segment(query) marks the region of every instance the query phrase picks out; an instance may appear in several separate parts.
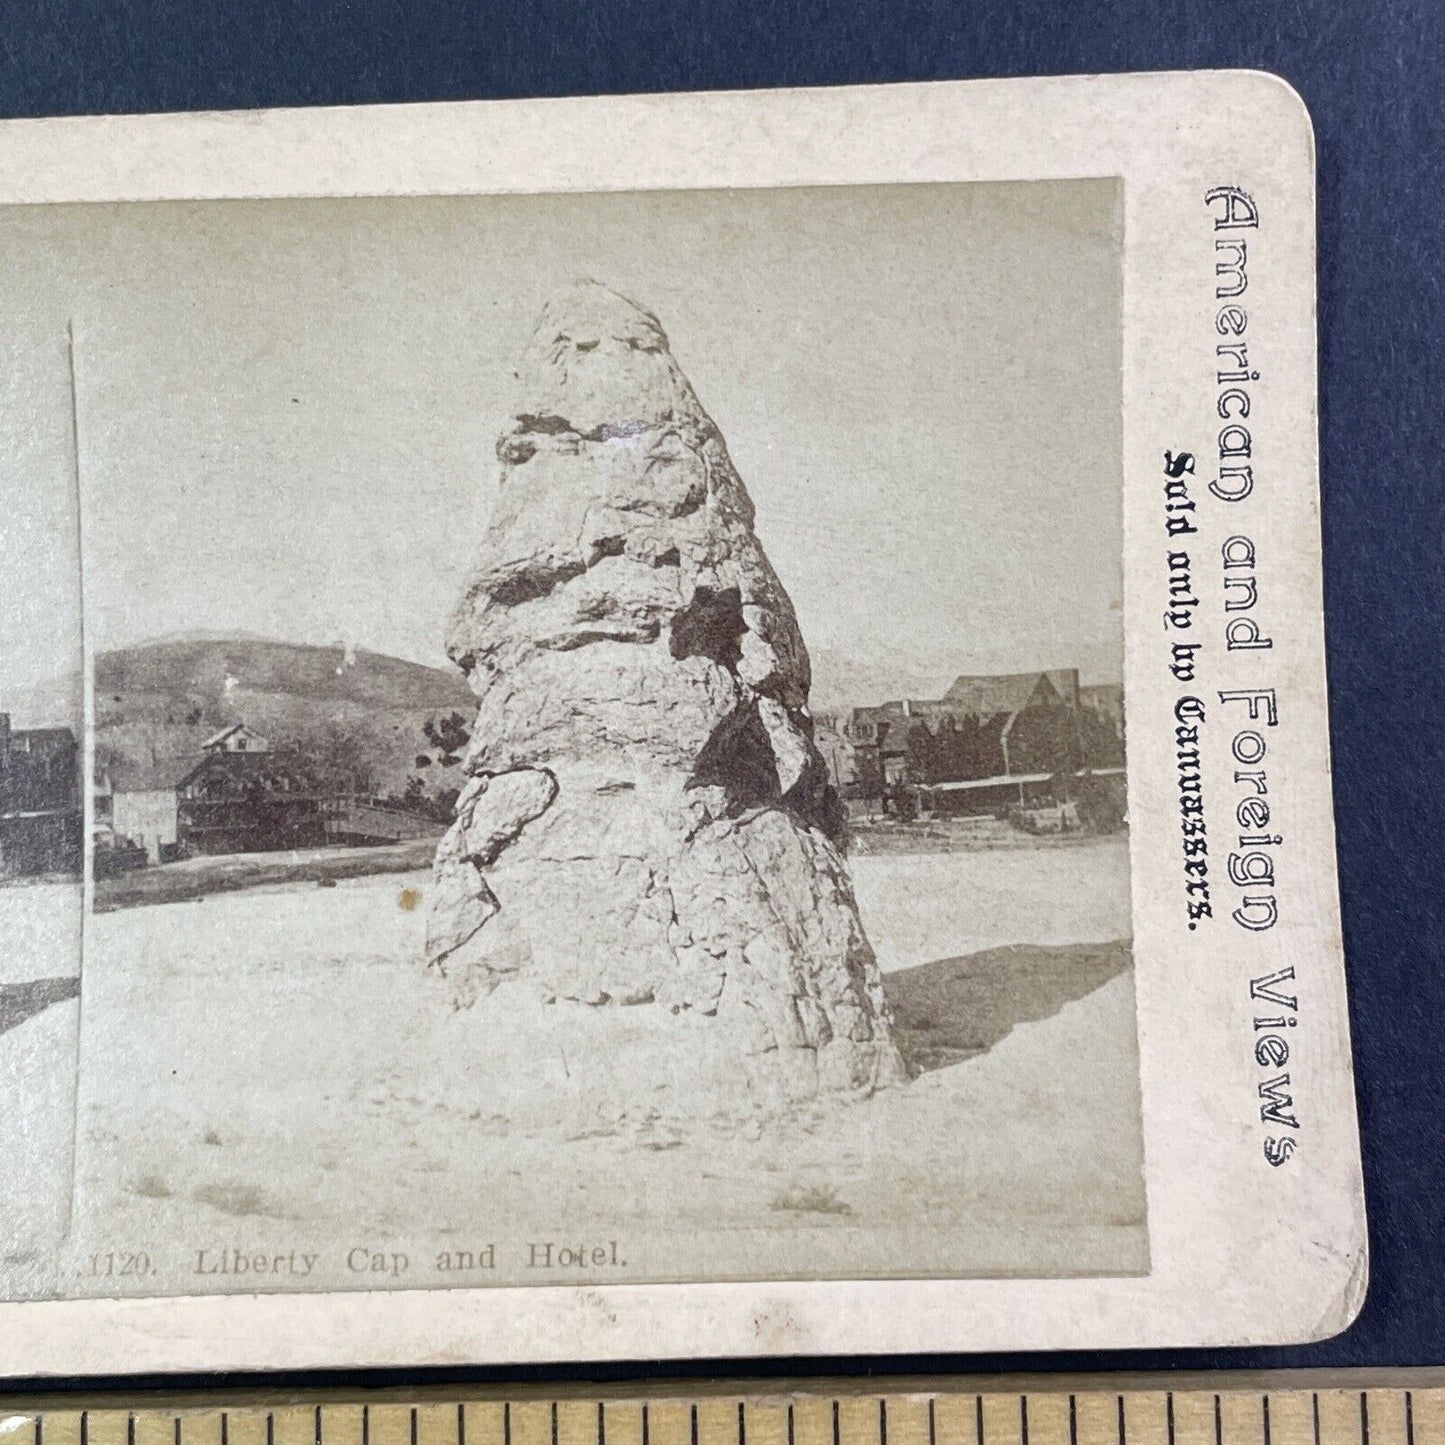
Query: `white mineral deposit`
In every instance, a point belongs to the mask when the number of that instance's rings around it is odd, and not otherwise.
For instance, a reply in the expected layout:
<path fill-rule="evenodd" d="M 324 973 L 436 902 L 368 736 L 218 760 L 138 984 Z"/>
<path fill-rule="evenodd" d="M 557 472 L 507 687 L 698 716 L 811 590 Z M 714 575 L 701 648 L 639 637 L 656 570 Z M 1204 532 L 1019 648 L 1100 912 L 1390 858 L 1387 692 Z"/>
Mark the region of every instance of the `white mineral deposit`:
<path fill-rule="evenodd" d="M 449 653 L 468 675 L 479 704 L 456 821 L 439 847 L 427 953 L 462 1005 L 476 1010 L 481 1050 L 489 1016 L 535 1034 L 540 1053 L 570 1036 L 569 1093 L 607 1116 L 768 1111 L 823 1092 L 862 1096 L 901 1077 L 878 972 L 840 849 L 843 816 L 815 743 L 808 711 L 809 659 L 791 604 L 754 531 L 754 509 L 720 434 L 677 364 L 658 319 L 600 284 L 582 283 L 547 303 L 521 363 L 515 425 L 497 443 L 502 470 L 498 501 L 449 637 Z M 557 1099 L 524 1095 L 517 1107 L 556 1109 Z"/>

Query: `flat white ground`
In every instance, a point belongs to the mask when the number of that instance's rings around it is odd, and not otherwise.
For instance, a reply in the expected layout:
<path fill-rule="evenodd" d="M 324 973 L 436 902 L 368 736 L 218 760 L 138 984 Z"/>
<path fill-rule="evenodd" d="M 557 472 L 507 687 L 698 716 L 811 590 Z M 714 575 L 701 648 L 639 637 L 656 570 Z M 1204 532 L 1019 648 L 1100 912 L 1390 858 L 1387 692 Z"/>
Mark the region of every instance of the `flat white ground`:
<path fill-rule="evenodd" d="M 72 995 L 81 955 L 82 894 L 79 882 L 28 882 L 0 884 L 0 1158 L 6 1162 L 0 1173 L 0 1287 L 14 1296 L 48 1292 L 53 1284 L 53 1260 L 69 1225 L 79 1007 Z"/>
<path fill-rule="evenodd" d="M 1132 1273 L 1147 1270 L 1134 1004 L 1130 971 L 1045 997 L 1021 974 L 1017 1024 L 1005 1017 L 983 1053 L 927 1072 L 862 1104 L 809 1109 L 784 1126 L 721 1133 L 709 1126 L 636 1132 L 519 1131 L 489 1108 L 489 1080 L 508 1050 L 492 1048 L 483 1009 L 452 1013 L 419 966 L 426 873 L 262 889 L 102 914 L 87 921 L 76 1221 L 60 1292 L 113 1293 L 694 1277 Z M 1126 843 L 1111 838 L 1063 847 L 853 859 L 860 910 L 886 973 L 1016 944 L 990 966 L 1026 969 L 1045 946 L 1127 939 L 1130 926 Z M 0 1038 L 3 1060 L 32 1058 L 48 1036 L 62 1050 L 75 1006 L 54 1007 Z M 585 1269 L 545 1262 L 545 1245 L 583 1250 Z M 248 1262 L 244 1273 L 212 1269 L 238 1249 Z M 468 1249 L 476 1269 L 444 1270 Z"/>

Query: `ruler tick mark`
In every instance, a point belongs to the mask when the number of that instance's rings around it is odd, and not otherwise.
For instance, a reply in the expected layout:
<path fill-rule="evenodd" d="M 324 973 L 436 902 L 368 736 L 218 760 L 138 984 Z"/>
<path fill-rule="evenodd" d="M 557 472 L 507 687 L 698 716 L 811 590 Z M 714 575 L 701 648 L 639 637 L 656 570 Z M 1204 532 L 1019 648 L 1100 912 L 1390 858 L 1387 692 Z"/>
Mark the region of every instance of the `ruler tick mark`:
<path fill-rule="evenodd" d="M 1115 1419 L 1105 1417 L 1110 1383 L 1083 1389 L 1084 1409 L 1081 1424 L 1078 1393 L 1068 1393 L 1068 1429 L 1053 1435 L 1047 1407 L 1028 1388 L 1017 1391 L 1017 1425 L 1009 1429 L 1005 1394 L 996 1395 L 990 1424 L 981 1391 L 950 1392 L 908 1399 L 909 1408 L 927 1404 L 927 1430 L 917 1430 L 907 1410 L 891 1409 L 900 1396 L 865 1393 L 850 1396 L 850 1411 L 858 1415 L 844 1439 L 840 1396 L 814 1396 L 809 1408 L 831 1403 L 831 1426 L 813 1443 L 797 1425 L 796 1397 L 777 1400 L 736 1387 L 710 1403 L 697 1395 L 689 1404 L 689 1429 L 672 1445 L 765 1445 L 764 1437 L 781 1422 L 775 1406 L 785 1410 L 786 1428 L 776 1445 L 1006 1445 L 1106 1445 L 1181 1445 L 1185 1439 L 1204 1445 L 1329 1445 L 1335 1436 L 1323 1417 L 1341 1408 L 1346 1441 L 1355 1415 L 1348 1397 L 1358 1395 L 1358 1421 L 1354 1445 L 1415 1445 L 1429 1434 L 1429 1411 L 1445 1393 L 1423 1386 L 1424 1424 L 1416 1428 L 1413 1391 L 1402 1384 L 1377 1392 L 1356 1380 L 1329 1387 L 1330 1405 L 1322 1409 L 1321 1393 L 1278 1380 L 1273 1388 L 1237 1392 L 1216 1376 L 1217 1389 L 1185 1389 L 1182 1399 L 1189 1412 L 1200 1410 L 1203 1432 L 1196 1442 L 1186 1413 L 1181 1419 L 1175 1390 L 1157 1390 L 1165 1408 L 1156 1415 L 1154 1404 L 1128 1418 L 1128 1394 L 1114 1385 Z M 77 1445 L 203 1445 L 208 1432 L 213 1445 L 288 1445 L 310 1405 L 313 1425 L 303 1445 L 385 1445 L 387 1428 L 373 1440 L 368 1406 L 356 1401 L 361 1420 L 359 1436 L 350 1436 L 345 1420 L 331 1429 L 330 1404 L 289 1402 L 284 1395 L 272 1395 L 272 1410 L 261 1400 L 242 1410 L 243 1436 L 230 1440 L 229 1411 L 216 1406 L 154 1408 L 134 1396 L 135 1408 L 127 1409 L 124 1399 L 105 1411 L 101 1437 L 93 1437 L 89 1409 L 66 1411 L 57 1428 L 49 1430 L 50 1410 L 10 1416 L 22 1443 L 27 1418 L 32 1432 L 28 1445 L 63 1445 L 62 1431 Z M 496 1416 L 482 1415 L 482 1434 L 467 1429 L 467 1401 L 451 1397 L 435 1407 L 441 1431 L 429 1430 L 428 1445 L 483 1445 Z M 596 1411 L 596 1435 L 583 1429 L 581 1445 L 626 1445 L 627 1429 L 612 1433 L 608 1400 L 596 1395 L 568 1407 L 579 1428 L 588 1408 Z M 975 1441 L 956 1438 L 948 1417 L 939 1422 L 937 1404 L 966 1411 L 968 1395 L 974 1395 Z M 649 1402 L 632 1398 L 626 1407 L 640 1412 L 641 1428 L 632 1445 L 670 1445 L 666 1439 L 652 1437 Z M 392 1431 L 400 1445 L 420 1445 L 420 1403 L 407 1406 L 408 1433 Z M 511 1402 L 503 1399 L 501 1424 L 493 1445 L 527 1445 L 512 1430 Z M 551 1433 L 531 1445 L 569 1445 L 560 1438 L 560 1398 L 549 1401 Z M 1223 1393 L 1228 1388 L 1240 1421 L 1226 1431 L 1223 1419 Z M 1309 1425 L 1295 1434 L 1291 1419 L 1309 1401 Z M 867 1439 L 868 1399 L 877 1404 L 875 1435 Z M 1249 1399 L 1256 1401 L 1256 1427 L 1248 1426 Z M 285 1405 L 287 1431 L 278 1431 L 276 1415 Z M 454 1408 L 455 1428 L 449 1440 L 441 1439 Z M 736 1440 L 729 1441 L 731 1410 L 736 1409 Z M 709 1430 L 702 1431 L 701 1408 L 708 1402 Z M 1213 1432 L 1204 1414 L 1213 1400 Z M 547 1401 L 541 1391 L 527 1412 Z M 748 1413 L 753 1404 L 760 1407 L 756 1419 Z M 863 1391 L 873 1382 L 859 1381 Z M 1057 1408 L 1058 1395 L 1047 1406 Z"/>

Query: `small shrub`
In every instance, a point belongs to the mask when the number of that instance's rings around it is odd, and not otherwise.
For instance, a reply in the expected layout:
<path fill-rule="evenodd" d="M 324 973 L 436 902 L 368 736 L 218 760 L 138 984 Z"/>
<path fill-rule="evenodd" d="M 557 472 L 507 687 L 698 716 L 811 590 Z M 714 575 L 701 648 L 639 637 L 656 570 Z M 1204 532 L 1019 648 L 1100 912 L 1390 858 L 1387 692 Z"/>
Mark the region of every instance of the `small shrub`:
<path fill-rule="evenodd" d="M 785 1190 L 774 1198 L 770 1205 L 771 1210 L 778 1211 L 846 1215 L 852 1212 L 851 1207 L 839 1197 L 836 1188 L 830 1185 L 817 1185 L 799 1186 L 795 1185 Z"/>
<path fill-rule="evenodd" d="M 130 1186 L 131 1192 L 141 1197 L 151 1199 L 166 1199 L 172 1197 L 173 1192 L 169 1185 L 157 1175 L 147 1174 L 133 1181 Z"/>

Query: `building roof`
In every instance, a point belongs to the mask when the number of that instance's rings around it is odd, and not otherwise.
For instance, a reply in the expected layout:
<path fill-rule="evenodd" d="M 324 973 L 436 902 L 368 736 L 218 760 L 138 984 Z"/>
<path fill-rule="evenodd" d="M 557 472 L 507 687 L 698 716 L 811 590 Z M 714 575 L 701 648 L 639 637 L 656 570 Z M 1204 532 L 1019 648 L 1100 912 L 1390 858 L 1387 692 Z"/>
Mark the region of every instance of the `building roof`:
<path fill-rule="evenodd" d="M 119 760 L 109 765 L 108 770 L 113 793 L 135 793 L 174 790 L 205 760 L 192 754 L 143 762 Z"/>
<path fill-rule="evenodd" d="M 192 757 L 193 768 L 197 771 L 204 770 L 210 773 L 226 772 L 239 774 L 288 771 L 288 764 L 283 756 L 266 751 L 240 751 L 219 750 Z"/>
<path fill-rule="evenodd" d="M 966 791 L 1005 785 L 1043 782 L 1059 775 L 1054 773 L 1037 772 L 1025 774 L 1005 774 L 979 779 L 911 784 L 926 792 L 943 792 Z M 1126 770 L 1121 767 L 1106 767 L 1108 768 L 1074 769 L 1072 776 L 1077 777 L 1123 776 Z"/>
<path fill-rule="evenodd" d="M 1035 783 L 1048 781 L 1055 774 L 1037 772 L 1025 774 L 1005 774 L 984 778 L 913 785 L 929 792 L 944 792 L 969 791 L 1005 785 L 1015 785 L 1023 783 Z"/>
<path fill-rule="evenodd" d="M 239 733 L 244 733 L 261 741 L 265 741 L 260 734 L 243 722 L 238 722 L 221 729 L 201 744 L 202 750 L 207 750 L 217 746 Z"/>
<path fill-rule="evenodd" d="M 9 734 L 8 744 L 12 754 L 26 756 L 55 755 L 77 747 L 75 734 L 70 727 L 41 727 L 43 728 L 12 729 Z"/>
<path fill-rule="evenodd" d="M 296 774 L 297 768 L 274 753 L 221 751 L 163 758 L 149 762 L 119 760 L 111 764 L 108 769 L 113 792 L 122 793 L 161 791 L 179 788 L 201 773 L 267 777 L 278 774 Z"/>
<path fill-rule="evenodd" d="M 1030 705 L 1044 680 L 1059 700 L 1067 704 L 1076 703 L 1078 690 L 1078 669 L 1069 668 L 1003 675 L 959 675 L 941 700 L 957 712 L 986 716 L 1002 713 L 1015 713 Z"/>

